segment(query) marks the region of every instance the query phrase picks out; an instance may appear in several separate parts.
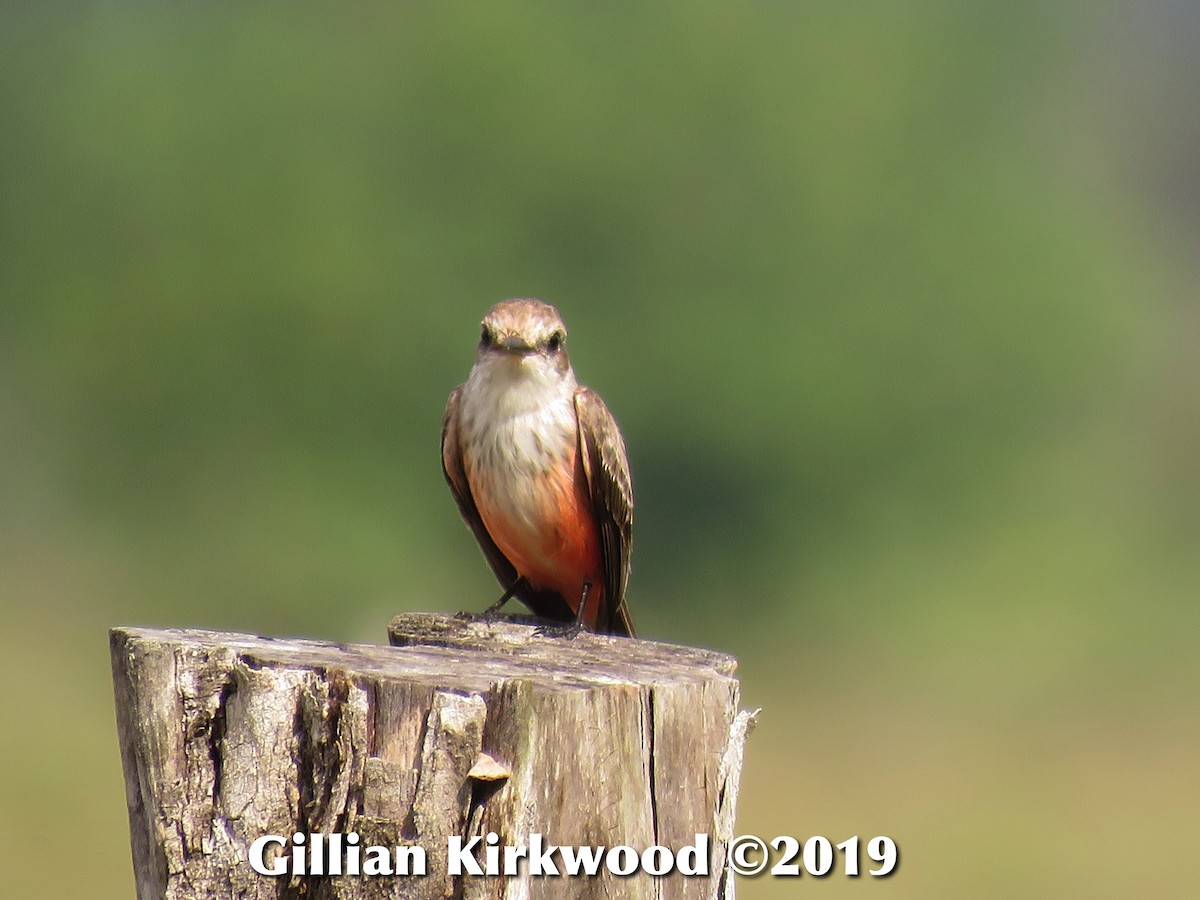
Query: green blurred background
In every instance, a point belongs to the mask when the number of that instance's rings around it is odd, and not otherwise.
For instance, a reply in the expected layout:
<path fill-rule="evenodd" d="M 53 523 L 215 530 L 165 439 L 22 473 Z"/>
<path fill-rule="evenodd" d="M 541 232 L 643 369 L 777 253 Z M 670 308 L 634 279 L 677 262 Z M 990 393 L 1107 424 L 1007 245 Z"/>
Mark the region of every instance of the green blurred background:
<path fill-rule="evenodd" d="M 0 746 L 0 867 L 12 896 L 132 897 L 133 885 L 105 633 L 112 624 L 196 626 L 380 643 L 395 611 L 480 609 L 497 590 L 442 481 L 437 444 L 444 398 L 469 370 L 480 316 L 495 299 L 536 294 L 558 304 L 570 326 L 575 371 L 605 396 L 626 432 L 639 507 L 630 602 L 644 636 L 721 648 L 740 656 L 746 704 L 765 708 L 748 754 L 738 830 L 764 835 L 893 836 L 903 860 L 890 880 L 743 881 L 741 897 L 1179 896 L 1190 892 L 1200 823 L 1197 582 L 1200 575 L 1200 281 L 1200 13 L 1193 3 L 724 4 L 683 0 L 636 7 L 541 3 L 337 8 L 272 5 L 10 4 L 0 14 L 0 667 L 7 688 Z"/>

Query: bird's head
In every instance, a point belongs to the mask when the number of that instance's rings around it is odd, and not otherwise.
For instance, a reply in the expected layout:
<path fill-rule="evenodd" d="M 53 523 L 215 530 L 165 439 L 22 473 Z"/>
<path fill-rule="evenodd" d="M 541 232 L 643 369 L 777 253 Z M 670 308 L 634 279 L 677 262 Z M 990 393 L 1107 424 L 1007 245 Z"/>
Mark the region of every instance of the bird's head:
<path fill-rule="evenodd" d="M 522 369 L 529 369 L 545 374 L 556 373 L 561 376 L 570 370 L 566 349 L 566 328 L 555 307 L 537 299 L 504 300 L 492 307 L 481 323 L 481 332 L 476 363 L 504 364 Z"/>

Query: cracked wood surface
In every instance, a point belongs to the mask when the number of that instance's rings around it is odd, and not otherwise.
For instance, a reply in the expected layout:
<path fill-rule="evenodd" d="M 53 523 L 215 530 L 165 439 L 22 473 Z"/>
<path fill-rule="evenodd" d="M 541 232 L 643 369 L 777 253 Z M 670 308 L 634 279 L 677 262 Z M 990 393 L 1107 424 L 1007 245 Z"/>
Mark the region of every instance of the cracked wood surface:
<path fill-rule="evenodd" d="M 271 898 L 708 898 L 733 896 L 721 862 L 732 827 L 743 744 L 752 716 L 738 712 L 738 686 L 732 657 L 694 648 L 584 633 L 573 639 L 544 634 L 518 620 L 480 621 L 414 613 L 394 619 L 388 632 L 393 646 L 349 645 L 191 630 L 113 629 L 110 635 L 119 734 L 126 784 L 135 875 L 140 899 L 222 897 Z M 450 877 L 445 870 L 447 837 L 497 834 L 501 845 L 526 844 L 533 832 L 553 844 L 680 848 L 710 834 L 710 877 L 530 877 L 527 866 L 515 877 Z M 260 835 L 358 832 L 361 845 L 423 846 L 430 873 L 424 876 L 261 876 L 248 865 L 248 847 Z"/>

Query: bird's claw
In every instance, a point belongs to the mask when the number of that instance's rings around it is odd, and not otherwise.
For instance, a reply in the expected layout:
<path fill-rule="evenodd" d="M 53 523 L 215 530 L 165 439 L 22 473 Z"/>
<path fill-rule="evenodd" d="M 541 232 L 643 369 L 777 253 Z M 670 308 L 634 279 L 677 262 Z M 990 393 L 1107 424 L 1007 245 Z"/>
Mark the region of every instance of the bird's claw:
<path fill-rule="evenodd" d="M 481 612 L 461 611 L 455 614 L 454 618 L 457 620 L 472 623 L 476 623 L 491 624 L 501 619 L 502 617 L 498 610 L 493 610 L 489 609 Z"/>
<path fill-rule="evenodd" d="M 585 630 L 582 624 L 578 623 L 563 624 L 559 623 L 540 625 L 535 630 L 534 634 L 544 637 L 568 640 L 574 640 Z"/>

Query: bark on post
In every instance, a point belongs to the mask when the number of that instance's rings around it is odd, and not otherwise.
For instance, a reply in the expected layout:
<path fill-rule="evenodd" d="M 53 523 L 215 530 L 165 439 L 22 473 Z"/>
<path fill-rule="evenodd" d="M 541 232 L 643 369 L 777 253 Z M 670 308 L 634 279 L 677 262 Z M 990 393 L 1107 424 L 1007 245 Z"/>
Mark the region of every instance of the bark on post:
<path fill-rule="evenodd" d="M 135 873 L 140 900 L 224 897 L 271 898 L 709 898 L 733 896 L 724 867 L 725 843 L 732 833 L 742 747 L 752 715 L 740 712 L 732 657 L 687 647 L 583 634 L 569 641 L 512 621 L 483 622 L 416 614 L 395 618 L 389 631 L 393 647 L 336 644 L 198 631 L 117 628 L 110 633 L 119 734 L 126 782 Z M 483 836 L 473 856 L 483 861 L 489 833 L 498 846 L 529 846 L 535 833 L 548 845 L 681 849 L 708 834 L 707 877 L 612 875 L 602 864 L 596 877 L 532 876 L 526 859 L 515 876 L 448 875 L 448 841 Z M 273 877 L 256 873 L 248 861 L 254 840 L 277 834 L 263 861 L 291 860 L 293 834 L 358 834 L 358 847 L 421 848 L 427 875 L 337 876 L 311 873 Z"/>

